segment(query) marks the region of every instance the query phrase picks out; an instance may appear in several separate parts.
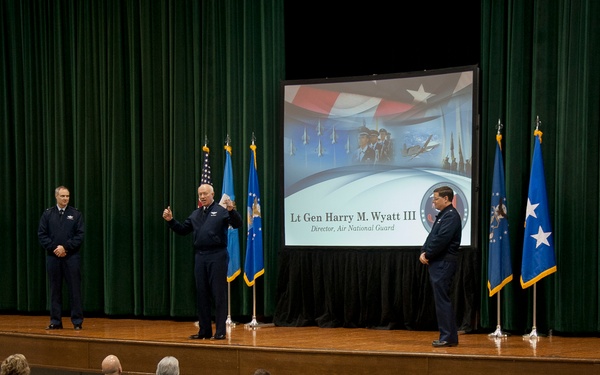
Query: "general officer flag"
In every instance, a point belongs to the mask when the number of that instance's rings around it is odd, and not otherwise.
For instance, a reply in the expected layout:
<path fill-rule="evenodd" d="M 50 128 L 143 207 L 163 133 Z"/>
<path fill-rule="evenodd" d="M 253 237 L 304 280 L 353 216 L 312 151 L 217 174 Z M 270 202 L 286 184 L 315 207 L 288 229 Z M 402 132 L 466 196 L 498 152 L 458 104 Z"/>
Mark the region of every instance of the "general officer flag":
<path fill-rule="evenodd" d="M 501 144 L 500 144 L 502 136 L 498 133 L 495 158 L 492 187 L 490 228 L 489 241 L 488 274 L 488 288 L 490 297 L 500 290 L 513 279 L 511 260 L 510 248 L 509 227 L 507 219 L 507 202 L 505 188 L 505 178 Z"/>
<path fill-rule="evenodd" d="M 253 142 L 250 147 L 251 151 L 250 170 L 249 174 L 247 212 L 248 226 L 246 254 L 244 269 L 244 278 L 248 286 L 253 286 L 256 279 L 264 273 L 262 227 L 261 206 L 257 171 L 256 154 L 256 147 Z"/>
<path fill-rule="evenodd" d="M 228 243 L 227 247 L 229 255 L 229 260 L 227 276 L 227 281 L 230 282 L 234 280 L 241 272 L 240 259 L 240 248 L 238 230 L 239 229 L 229 226 L 228 231 Z M 233 178 L 231 154 L 232 150 L 230 145 L 224 145 L 225 153 L 225 164 L 222 191 L 222 197 L 228 196 L 235 203 L 235 198 Z"/>
<path fill-rule="evenodd" d="M 521 288 L 527 288 L 546 276 L 557 271 L 554 250 L 553 235 L 549 213 L 541 145 L 542 132 L 536 129 L 534 133 L 535 142 L 526 210 L 521 277 Z"/>

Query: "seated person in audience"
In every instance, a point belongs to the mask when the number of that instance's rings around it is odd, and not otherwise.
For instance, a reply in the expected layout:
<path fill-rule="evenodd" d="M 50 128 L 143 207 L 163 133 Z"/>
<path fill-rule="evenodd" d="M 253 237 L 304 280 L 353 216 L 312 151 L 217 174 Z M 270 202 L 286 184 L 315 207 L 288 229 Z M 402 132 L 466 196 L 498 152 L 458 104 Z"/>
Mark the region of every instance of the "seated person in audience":
<path fill-rule="evenodd" d="M 30 368 L 28 362 L 23 354 L 14 354 L 9 356 L 1 363 L 0 370 L 0 375 L 30 375 Z"/>
<path fill-rule="evenodd" d="M 269 371 L 265 369 L 261 368 L 257 369 L 256 370 L 253 374 L 254 375 L 271 375 Z"/>
<path fill-rule="evenodd" d="M 156 375 L 179 375 L 179 362 L 175 357 L 171 356 L 166 356 L 158 363 L 156 371 Z"/>
<path fill-rule="evenodd" d="M 102 362 L 102 373 L 105 374 L 113 374 L 120 375 L 122 372 L 122 367 L 120 363 L 120 361 L 117 356 L 113 355 L 108 355 Z"/>

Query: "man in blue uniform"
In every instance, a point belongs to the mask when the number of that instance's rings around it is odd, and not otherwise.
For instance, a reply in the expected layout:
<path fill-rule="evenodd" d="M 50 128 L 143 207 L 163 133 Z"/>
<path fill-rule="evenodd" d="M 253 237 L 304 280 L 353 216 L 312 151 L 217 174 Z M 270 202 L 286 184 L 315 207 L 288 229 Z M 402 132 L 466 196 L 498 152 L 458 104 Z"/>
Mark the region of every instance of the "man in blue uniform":
<path fill-rule="evenodd" d="M 364 126 L 359 129 L 358 140 L 358 147 L 355 151 L 353 155 L 353 162 L 360 164 L 373 164 L 375 161 L 375 150 L 370 147 L 369 138 L 370 134 L 370 130 Z"/>
<path fill-rule="evenodd" d="M 84 238 L 84 223 L 82 213 L 75 208 L 69 205 L 70 193 L 66 187 L 60 186 L 55 189 L 56 205 L 45 210 L 40 219 L 38 231 L 39 242 L 46 252 L 46 265 L 50 289 L 50 325 L 45 329 L 62 329 L 62 283 L 64 278 L 68 287 L 71 307 L 71 321 L 75 330 L 82 330 L 83 314 L 81 288 L 81 257 L 79 252 Z"/>
<path fill-rule="evenodd" d="M 455 316 L 450 295 L 451 288 L 457 265 L 458 254 L 461 241 L 462 225 L 460 216 L 452 204 L 454 193 L 450 187 L 442 186 L 434 189 L 433 202 L 434 206 L 439 212 L 431 230 L 422 248 L 419 260 L 423 264 L 428 265 L 430 280 L 434 295 L 437 321 L 440 333 L 439 338 L 431 343 L 435 347 L 458 346 L 458 334 Z"/>
<path fill-rule="evenodd" d="M 234 228 L 242 227 L 242 217 L 234 208 L 234 202 L 227 198 L 222 201 L 223 206 L 215 203 L 214 198 L 214 190 L 211 184 L 203 184 L 198 187 L 198 195 L 202 206 L 193 211 L 185 221 L 181 223 L 174 219 L 170 206 L 163 211 L 163 216 L 171 230 L 180 235 L 186 235 L 193 232 L 193 243 L 195 254 L 195 265 L 194 269 L 197 293 L 197 308 L 199 320 L 199 332 L 189 337 L 191 339 L 206 339 L 213 338 L 219 340 L 226 339 L 227 298 L 227 273 L 229 258 L 227 250 L 227 232 L 230 225 Z M 211 312 L 211 297 L 215 301 L 215 335 L 212 337 Z"/>

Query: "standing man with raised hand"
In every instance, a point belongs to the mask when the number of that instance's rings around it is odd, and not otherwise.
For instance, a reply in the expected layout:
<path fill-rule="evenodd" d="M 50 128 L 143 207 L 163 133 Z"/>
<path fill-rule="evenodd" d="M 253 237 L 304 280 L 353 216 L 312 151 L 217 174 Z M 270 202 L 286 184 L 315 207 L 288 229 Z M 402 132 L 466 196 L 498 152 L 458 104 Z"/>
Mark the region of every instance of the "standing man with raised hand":
<path fill-rule="evenodd" d="M 438 327 L 440 332 L 439 339 L 432 342 L 433 347 L 449 347 L 458 345 L 458 334 L 455 315 L 450 296 L 451 289 L 456 269 L 462 232 L 462 222 L 460 216 L 452 204 L 454 193 L 451 187 L 442 186 L 435 189 L 433 195 L 433 205 L 439 212 L 428 236 L 422 248 L 419 260 L 423 264 L 428 265 L 430 280 L 433 291 Z"/>
<path fill-rule="evenodd" d="M 80 250 L 84 237 L 84 223 L 82 213 L 74 207 L 69 206 L 70 196 L 69 190 L 65 186 L 60 186 L 55 189 L 56 205 L 45 210 L 40 219 L 38 230 L 38 236 L 40 244 L 46 252 L 46 266 L 50 288 L 50 323 L 46 329 L 51 330 L 63 328 L 62 321 L 62 284 L 64 279 L 68 287 L 71 307 L 71 321 L 75 330 L 82 330 L 83 314 L 81 287 L 81 261 Z"/>
<path fill-rule="evenodd" d="M 199 319 L 199 334 L 190 335 L 190 339 L 206 339 L 213 338 L 217 340 L 226 339 L 227 299 L 227 273 L 229 257 L 227 250 L 228 239 L 227 232 L 230 225 L 234 228 L 239 228 L 243 225 L 241 215 L 236 211 L 234 202 L 229 199 L 224 199 L 221 205 L 215 203 L 213 185 L 203 184 L 198 187 L 198 195 L 202 206 L 194 210 L 182 224 L 174 219 L 170 206 L 163 211 L 163 217 L 171 230 L 180 235 L 186 235 L 193 232 L 193 245 L 195 253 L 195 265 L 194 270 L 197 296 L 196 302 Z M 215 335 L 212 337 L 211 312 L 211 307 L 213 299 L 215 304 Z"/>

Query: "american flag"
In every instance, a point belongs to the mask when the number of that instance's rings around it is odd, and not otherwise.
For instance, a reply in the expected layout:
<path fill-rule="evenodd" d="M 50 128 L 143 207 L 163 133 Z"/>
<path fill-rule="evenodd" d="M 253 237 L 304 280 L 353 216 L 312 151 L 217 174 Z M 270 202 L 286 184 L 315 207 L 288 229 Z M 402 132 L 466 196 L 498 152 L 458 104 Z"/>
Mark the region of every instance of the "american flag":
<path fill-rule="evenodd" d="M 200 184 L 208 184 L 212 185 L 211 170 L 209 162 L 209 156 L 210 150 L 207 145 L 204 145 L 202 149 L 204 157 L 203 158 L 203 165 L 201 177 L 200 182 Z M 202 207 L 202 204 L 198 198 L 197 208 Z"/>

